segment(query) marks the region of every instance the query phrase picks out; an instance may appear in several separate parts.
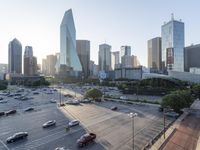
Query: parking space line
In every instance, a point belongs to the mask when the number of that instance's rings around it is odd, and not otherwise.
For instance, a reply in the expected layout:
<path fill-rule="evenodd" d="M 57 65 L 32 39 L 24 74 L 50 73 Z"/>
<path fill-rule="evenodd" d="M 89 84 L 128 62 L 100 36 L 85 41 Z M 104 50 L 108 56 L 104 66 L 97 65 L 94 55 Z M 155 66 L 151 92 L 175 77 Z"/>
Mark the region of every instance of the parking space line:
<path fill-rule="evenodd" d="M 5 143 L 1 140 L 0 139 L 0 143 L 2 143 L 4 147 L 8 150 L 10 150 Z"/>

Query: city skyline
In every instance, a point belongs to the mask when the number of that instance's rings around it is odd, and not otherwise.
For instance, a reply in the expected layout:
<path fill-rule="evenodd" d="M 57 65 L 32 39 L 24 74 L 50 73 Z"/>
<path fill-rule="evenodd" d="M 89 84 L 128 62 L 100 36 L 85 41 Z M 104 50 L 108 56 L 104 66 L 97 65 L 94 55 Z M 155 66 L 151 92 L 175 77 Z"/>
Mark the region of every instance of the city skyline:
<path fill-rule="evenodd" d="M 96 2 L 89 1 L 85 2 L 78 1 L 74 2 L 61 0 L 59 2 L 43 0 L 43 2 L 37 1 L 33 1 L 27 2 L 23 0 L 19 0 L 18 2 L 13 2 L 10 6 L 11 0 L 8 0 L 1 4 L 0 6 L 2 22 L 2 26 L 0 30 L 1 35 L 0 40 L 0 48 L 3 52 L 0 58 L 0 63 L 7 63 L 7 57 L 8 44 L 12 39 L 17 38 L 22 44 L 23 54 L 25 45 L 32 45 L 39 63 L 41 63 L 41 59 L 47 55 L 59 52 L 59 25 L 65 11 L 72 8 L 74 15 L 74 19 L 77 32 L 77 39 L 91 40 L 91 59 L 98 63 L 98 57 L 95 55 L 98 51 L 98 45 L 105 42 L 112 46 L 112 51 L 119 51 L 121 45 L 130 45 L 132 49 L 132 54 L 137 55 L 142 65 L 147 66 L 147 46 L 146 42 L 153 37 L 161 36 L 161 27 L 163 23 L 169 20 L 171 13 L 174 13 L 176 20 L 182 19 L 186 26 L 185 29 L 185 46 L 188 46 L 192 43 L 197 44 L 200 42 L 198 38 L 199 33 L 198 28 L 200 22 L 192 16 L 197 16 L 196 12 L 191 11 L 187 13 L 185 11 L 187 7 L 197 8 L 197 1 L 194 0 L 196 3 L 183 4 L 179 5 L 181 1 L 179 0 L 175 2 L 171 0 L 164 3 L 170 6 L 170 8 L 166 7 L 160 2 L 156 0 L 152 2 L 146 2 L 142 1 L 138 2 L 129 0 L 125 3 L 122 2 L 113 6 L 113 1 L 107 2 L 105 7 L 104 3 L 106 1 Z M 119 11 L 122 5 L 125 11 Z M 157 10 L 153 10 L 153 6 L 157 6 Z M 98 4 L 99 8 L 93 7 Z M 147 29 L 147 23 L 149 27 Z M 13 10 L 9 12 L 8 10 Z"/>

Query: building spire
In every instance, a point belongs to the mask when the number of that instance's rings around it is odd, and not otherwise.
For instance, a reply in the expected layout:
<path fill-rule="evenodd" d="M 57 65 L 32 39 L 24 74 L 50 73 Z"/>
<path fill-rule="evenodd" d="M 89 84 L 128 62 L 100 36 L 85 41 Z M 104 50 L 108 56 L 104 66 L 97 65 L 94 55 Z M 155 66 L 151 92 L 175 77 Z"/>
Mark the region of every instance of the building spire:
<path fill-rule="evenodd" d="M 174 20 L 174 15 L 175 14 L 171 13 L 171 20 Z"/>

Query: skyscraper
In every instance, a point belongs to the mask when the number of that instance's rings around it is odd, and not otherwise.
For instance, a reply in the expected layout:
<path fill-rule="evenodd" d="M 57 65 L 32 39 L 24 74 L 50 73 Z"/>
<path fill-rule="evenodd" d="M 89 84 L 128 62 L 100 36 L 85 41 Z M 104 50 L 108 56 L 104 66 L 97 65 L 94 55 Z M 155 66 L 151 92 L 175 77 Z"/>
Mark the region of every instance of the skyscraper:
<path fill-rule="evenodd" d="M 31 46 L 27 46 L 25 47 L 24 56 L 24 75 L 27 76 L 33 76 L 37 74 L 37 58 L 33 56 L 33 50 Z"/>
<path fill-rule="evenodd" d="M 86 79 L 89 75 L 90 71 L 89 71 L 90 55 L 90 41 L 86 40 L 77 40 L 76 42 L 77 46 L 77 50 L 80 61 L 82 66 L 83 71 L 83 75 Z"/>
<path fill-rule="evenodd" d="M 185 71 L 189 72 L 190 70 L 190 68 L 195 68 L 193 67 L 198 68 L 200 68 L 200 60 L 199 62 L 200 54 L 200 44 L 196 45 L 192 45 L 184 48 L 184 65 Z"/>
<path fill-rule="evenodd" d="M 107 71 L 111 70 L 111 46 L 107 44 L 102 44 L 100 45 L 99 46 L 99 71 Z"/>
<path fill-rule="evenodd" d="M 9 48 L 8 53 L 8 72 L 10 73 L 14 73 L 21 74 L 22 72 L 22 46 L 20 42 L 15 38 L 16 39 L 14 39 L 9 43 L 8 50 Z"/>
<path fill-rule="evenodd" d="M 127 56 L 131 56 L 131 46 L 121 46 L 120 51 L 120 58 L 123 58 L 121 57 L 126 55 Z M 120 61 L 121 61 L 121 60 L 120 59 Z"/>
<path fill-rule="evenodd" d="M 116 52 L 111 52 L 111 62 L 112 70 L 116 69 L 114 68 L 119 68 L 120 66 L 120 60 L 119 51 L 114 51 Z"/>
<path fill-rule="evenodd" d="M 148 40 L 148 68 L 154 72 L 159 72 L 157 71 L 161 70 L 161 37 L 158 37 Z"/>
<path fill-rule="evenodd" d="M 56 72 L 56 70 L 57 56 L 55 55 L 47 55 L 46 60 L 46 64 L 47 66 L 46 67 L 47 71 L 46 69 L 46 74 L 50 76 L 54 76 Z"/>
<path fill-rule="evenodd" d="M 167 70 L 180 71 L 184 71 L 184 31 L 184 24 L 183 22 L 174 20 L 173 14 L 170 22 L 163 24 L 161 28 L 162 42 L 162 66 L 164 70 L 167 69 Z"/>
<path fill-rule="evenodd" d="M 68 11 L 66 11 L 62 20 L 62 22 L 60 26 L 60 65 L 65 66 L 72 69 L 75 73 L 76 72 L 82 71 L 82 67 L 77 53 L 76 46 L 76 31 L 75 27 L 74 22 L 72 11 L 70 8 Z"/>

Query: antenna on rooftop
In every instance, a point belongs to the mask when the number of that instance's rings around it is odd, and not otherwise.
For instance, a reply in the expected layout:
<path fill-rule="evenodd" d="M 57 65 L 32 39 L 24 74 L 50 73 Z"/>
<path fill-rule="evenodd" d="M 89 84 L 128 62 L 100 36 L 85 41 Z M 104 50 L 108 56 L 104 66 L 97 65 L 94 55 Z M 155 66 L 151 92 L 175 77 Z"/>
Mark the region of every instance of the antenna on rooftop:
<path fill-rule="evenodd" d="M 174 15 L 175 14 L 171 13 L 171 20 L 174 20 Z"/>

